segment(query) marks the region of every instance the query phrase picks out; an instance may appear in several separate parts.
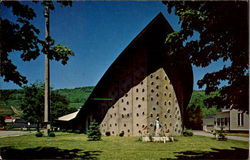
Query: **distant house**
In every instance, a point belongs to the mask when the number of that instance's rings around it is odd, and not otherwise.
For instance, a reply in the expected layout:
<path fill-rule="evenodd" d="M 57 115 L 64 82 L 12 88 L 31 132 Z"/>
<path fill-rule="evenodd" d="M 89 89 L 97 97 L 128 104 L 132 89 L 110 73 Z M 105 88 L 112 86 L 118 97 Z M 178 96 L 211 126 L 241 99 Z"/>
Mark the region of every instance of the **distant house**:
<path fill-rule="evenodd" d="M 218 112 L 215 114 L 207 116 L 203 118 L 203 130 L 205 131 L 220 130 L 222 126 L 224 130 L 229 131 L 249 131 L 249 115 L 245 112 L 240 111 L 235 109 L 232 109 L 228 110 L 223 110 L 222 112 Z"/>

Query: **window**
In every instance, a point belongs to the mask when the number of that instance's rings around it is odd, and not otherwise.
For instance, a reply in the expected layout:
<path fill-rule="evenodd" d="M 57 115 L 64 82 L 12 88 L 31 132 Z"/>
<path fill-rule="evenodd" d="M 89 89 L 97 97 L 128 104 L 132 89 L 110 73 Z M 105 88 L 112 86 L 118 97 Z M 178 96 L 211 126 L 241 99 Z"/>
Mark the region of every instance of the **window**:
<path fill-rule="evenodd" d="M 227 126 L 227 118 L 225 118 L 225 126 Z"/>
<path fill-rule="evenodd" d="M 142 93 L 143 92 L 146 90 L 142 89 Z"/>
<path fill-rule="evenodd" d="M 129 105 L 129 102 L 127 100 L 127 105 Z"/>
<path fill-rule="evenodd" d="M 137 87 L 136 92 L 138 92 L 139 91 Z"/>
<path fill-rule="evenodd" d="M 157 76 L 156 78 L 158 81 L 159 77 L 159 76 Z"/>
<path fill-rule="evenodd" d="M 139 108 L 142 106 L 139 104 L 138 107 Z"/>
<path fill-rule="evenodd" d="M 138 97 L 136 97 L 136 100 L 138 100 Z"/>
<path fill-rule="evenodd" d="M 126 108 L 123 108 L 124 111 L 126 111 Z"/>
<path fill-rule="evenodd" d="M 238 113 L 238 126 L 243 126 L 244 124 L 244 118 L 243 113 Z"/>
<path fill-rule="evenodd" d="M 141 82 L 141 85 L 143 85 L 143 82 Z"/>
<path fill-rule="evenodd" d="M 142 101 L 144 101 L 144 97 L 142 97 Z"/>
<path fill-rule="evenodd" d="M 155 82 L 151 82 L 151 85 L 155 84 L 153 83 Z"/>
<path fill-rule="evenodd" d="M 149 77 L 153 78 L 153 75 L 152 75 Z"/>
<path fill-rule="evenodd" d="M 224 126 L 224 118 L 221 118 L 221 126 Z"/>
<path fill-rule="evenodd" d="M 156 89 L 159 89 L 159 86 L 157 84 Z"/>
<path fill-rule="evenodd" d="M 217 118 L 217 125 L 220 126 L 220 118 Z"/>

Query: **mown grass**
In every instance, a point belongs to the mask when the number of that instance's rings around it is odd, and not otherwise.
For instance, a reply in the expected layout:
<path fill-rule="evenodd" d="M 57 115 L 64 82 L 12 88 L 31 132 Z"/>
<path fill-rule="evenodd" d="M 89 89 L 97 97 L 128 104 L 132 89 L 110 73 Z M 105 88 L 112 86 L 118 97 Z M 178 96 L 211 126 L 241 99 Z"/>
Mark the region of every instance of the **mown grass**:
<path fill-rule="evenodd" d="M 162 143 L 144 142 L 138 141 L 139 137 L 118 137 L 112 136 L 106 137 L 102 137 L 102 141 L 88 141 L 86 135 L 83 134 L 65 133 L 58 132 L 54 138 L 50 137 L 41 137 L 37 138 L 34 134 L 26 135 L 15 137 L 0 138 L 0 148 L 10 146 L 17 149 L 23 149 L 41 147 L 54 147 L 59 148 L 63 150 L 70 150 L 77 149 L 88 152 L 95 151 L 99 151 L 95 158 L 104 159 L 121 159 L 128 160 L 132 159 L 139 160 L 146 160 L 166 158 L 176 158 L 176 156 L 181 155 L 181 152 L 192 151 L 204 153 L 211 152 L 214 148 L 222 150 L 226 150 L 230 149 L 233 153 L 233 147 L 244 149 L 248 149 L 248 142 L 230 140 L 226 141 L 218 141 L 212 138 L 199 136 L 187 137 L 179 136 L 175 138 L 179 141 L 174 142 Z"/>
<path fill-rule="evenodd" d="M 249 137 L 249 133 L 226 133 L 226 135 L 233 136 L 247 137 Z"/>

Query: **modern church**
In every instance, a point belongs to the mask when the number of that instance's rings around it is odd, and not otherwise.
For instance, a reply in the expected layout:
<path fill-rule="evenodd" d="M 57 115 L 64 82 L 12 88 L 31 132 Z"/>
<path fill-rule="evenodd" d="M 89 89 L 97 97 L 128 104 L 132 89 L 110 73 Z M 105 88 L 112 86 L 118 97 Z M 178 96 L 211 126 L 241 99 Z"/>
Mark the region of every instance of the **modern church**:
<path fill-rule="evenodd" d="M 168 47 L 165 43 L 166 35 L 174 31 L 161 13 L 160 13 L 146 26 L 124 50 L 112 64 L 97 84 L 90 96 L 74 118 L 68 121 L 71 127 L 84 131 L 88 129 L 91 121 L 96 120 L 100 125 L 100 129 L 103 134 L 109 131 L 111 135 L 118 135 L 123 132 L 125 136 L 138 136 L 148 134 L 154 133 L 154 122 L 158 117 L 161 127 L 162 134 L 178 135 L 182 133 L 184 117 L 183 115 L 191 96 L 193 88 L 193 75 L 192 68 L 187 56 L 179 54 L 169 54 Z"/>

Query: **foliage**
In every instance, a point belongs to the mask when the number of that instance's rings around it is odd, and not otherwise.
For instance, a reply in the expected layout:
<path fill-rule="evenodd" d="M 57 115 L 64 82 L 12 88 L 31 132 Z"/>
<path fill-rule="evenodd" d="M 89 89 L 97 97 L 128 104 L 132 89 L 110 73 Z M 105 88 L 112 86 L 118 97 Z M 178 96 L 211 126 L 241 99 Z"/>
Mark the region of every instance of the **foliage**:
<path fill-rule="evenodd" d="M 207 102 L 206 101 L 207 98 L 210 98 L 215 96 L 219 94 L 219 92 L 213 92 L 212 94 L 208 95 L 205 94 L 205 91 L 200 90 L 196 91 L 194 90 L 190 101 L 184 113 L 185 114 L 184 119 L 184 125 L 186 128 L 193 129 L 202 129 L 202 117 L 204 117 L 215 113 L 219 111 L 217 108 L 217 106 L 209 106 Z"/>
<path fill-rule="evenodd" d="M 225 132 L 223 127 L 222 126 L 220 130 L 216 130 L 215 135 L 217 135 L 217 140 L 222 141 L 226 141 L 227 139 Z"/>
<path fill-rule="evenodd" d="M 17 67 L 13 63 L 9 57 L 10 54 L 14 52 L 16 54 L 21 53 L 20 57 L 23 61 L 27 61 L 34 60 L 39 56 L 41 52 L 45 53 L 49 52 L 49 59 L 59 61 L 61 60 L 62 64 L 66 64 L 70 56 L 74 55 L 73 51 L 61 44 L 55 46 L 54 40 L 50 37 L 44 41 L 44 40 L 39 39 L 40 30 L 33 25 L 32 22 L 36 16 L 35 10 L 29 6 L 18 1 L 3 1 L 0 6 L 12 10 L 13 15 L 11 19 L 0 17 L 0 32 L 1 42 L 0 40 L 1 54 L 0 63 L 1 65 L 0 76 L 4 78 L 4 81 L 11 81 L 15 83 L 20 86 L 27 83 L 26 77 L 20 74 L 17 70 Z M 54 10 L 54 6 L 53 1 L 43 1 L 38 3 L 40 3 L 44 6 L 48 6 L 50 10 Z M 73 2 L 69 1 L 57 1 L 63 6 L 71 6 Z M 46 40 L 49 43 L 45 43 Z"/>
<path fill-rule="evenodd" d="M 37 137 L 42 137 L 43 135 L 43 133 L 42 132 L 38 132 L 34 135 Z"/>
<path fill-rule="evenodd" d="M 53 132 L 49 132 L 48 136 L 51 137 L 55 137 L 55 133 Z"/>
<path fill-rule="evenodd" d="M 90 141 L 97 141 L 101 140 L 101 133 L 99 129 L 99 126 L 97 122 L 94 121 L 90 123 L 89 130 L 87 132 L 89 142 Z"/>
<path fill-rule="evenodd" d="M 0 115 L 6 116 L 10 116 L 14 114 L 12 108 L 11 110 L 11 106 L 15 106 L 14 107 L 21 112 L 20 106 L 21 100 L 22 100 L 24 96 L 23 89 L 6 89 L 4 90 L 0 90 Z M 80 108 L 85 102 L 88 98 L 92 91 L 94 87 L 92 86 L 88 86 L 90 87 L 82 87 L 71 89 L 61 89 L 55 90 L 52 92 L 56 92 L 61 95 L 66 97 L 66 98 L 69 103 L 69 108 L 72 108 L 72 110 L 75 110 Z"/>
<path fill-rule="evenodd" d="M 220 70 L 208 73 L 200 80 L 197 83 L 200 88 L 205 85 L 206 87 L 205 92 L 208 94 L 218 90 L 222 81 L 229 83 L 219 89 L 220 94 L 208 100 L 209 105 L 216 105 L 220 107 L 231 107 L 240 109 L 244 111 L 249 111 L 248 103 L 249 105 L 248 98 L 249 78 L 248 35 L 249 31 L 248 24 L 248 3 L 245 1 L 234 1 L 228 2 L 218 1 L 201 1 L 197 2 L 187 1 L 164 1 L 163 3 L 167 5 L 168 12 L 171 13 L 173 11 L 179 18 L 179 23 L 181 23 L 181 30 L 169 34 L 166 39 L 166 45 L 169 48 L 170 54 L 188 54 L 192 64 L 199 67 L 206 67 L 215 61 L 221 60 L 230 64 L 225 66 Z M 195 34 L 199 35 L 198 39 L 191 37 Z"/>
<path fill-rule="evenodd" d="M 198 106 L 192 105 L 194 106 L 187 107 L 185 113 L 184 113 L 185 118 L 184 125 L 186 128 L 200 130 L 198 129 L 202 129 L 202 111 L 200 106 Z"/>
<path fill-rule="evenodd" d="M 71 89 L 59 89 L 58 92 L 63 95 L 67 96 L 68 99 L 70 103 L 77 105 L 79 105 L 80 102 L 80 105 L 83 105 L 88 98 L 92 91 L 93 91 L 94 87 L 93 86 L 89 86 L 87 87 L 82 87 Z"/>
<path fill-rule="evenodd" d="M 192 130 L 188 130 L 186 128 L 183 132 L 183 136 L 193 136 L 193 134 Z"/>
<path fill-rule="evenodd" d="M 25 86 L 23 92 L 24 90 L 24 96 L 21 102 L 21 108 L 23 112 L 23 118 L 27 120 L 32 123 L 36 123 L 38 125 L 37 128 L 39 131 L 39 125 L 42 121 L 43 123 L 44 107 L 44 88 L 43 84 L 39 83 L 35 83 L 30 86 Z M 52 91 L 51 94 L 50 118 L 50 122 L 53 124 L 54 121 L 59 117 L 72 112 L 76 111 L 75 109 L 71 108 L 68 107 L 68 102 L 65 97 L 59 94 L 55 91 Z"/>
<path fill-rule="evenodd" d="M 9 146 L 13 147 L 17 147 L 19 149 L 29 149 L 36 148 L 53 147 L 61 149 L 66 149 L 73 150 L 77 149 L 85 152 L 88 151 L 94 151 L 94 155 L 98 153 L 95 151 L 101 151 L 101 153 L 95 158 L 103 160 L 116 160 L 120 159 L 127 160 L 136 160 L 175 159 L 179 155 L 183 154 L 179 152 L 194 151 L 199 151 L 187 159 L 203 159 L 203 158 L 195 158 L 204 153 L 224 152 L 225 156 L 217 157 L 213 157 L 219 159 L 248 159 L 249 146 L 248 142 L 232 140 L 225 141 L 222 143 L 210 137 L 198 136 L 187 137 L 181 136 L 175 137 L 179 140 L 172 143 L 145 143 L 138 141 L 138 137 L 133 136 L 120 138 L 119 136 L 106 136 L 102 137 L 102 141 L 95 142 L 91 141 L 87 141 L 88 139 L 86 135 L 82 134 L 66 133 L 58 132 L 54 138 L 46 137 L 37 138 L 34 136 L 29 135 L 25 135 L 13 137 L 9 137 L 1 138 L 0 148 Z M 243 154 L 235 150 L 235 146 L 237 148 L 245 149 L 247 153 Z M 210 157 L 204 158 L 209 159 L 215 154 L 210 154 Z M 3 151 L 2 154 L 2 159 L 7 159 L 3 157 Z M 212 148 L 217 148 L 211 152 Z M 235 158 L 229 156 L 233 154 Z"/>

